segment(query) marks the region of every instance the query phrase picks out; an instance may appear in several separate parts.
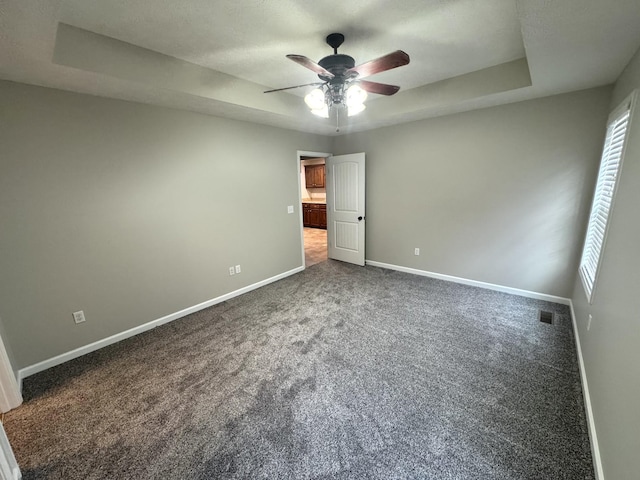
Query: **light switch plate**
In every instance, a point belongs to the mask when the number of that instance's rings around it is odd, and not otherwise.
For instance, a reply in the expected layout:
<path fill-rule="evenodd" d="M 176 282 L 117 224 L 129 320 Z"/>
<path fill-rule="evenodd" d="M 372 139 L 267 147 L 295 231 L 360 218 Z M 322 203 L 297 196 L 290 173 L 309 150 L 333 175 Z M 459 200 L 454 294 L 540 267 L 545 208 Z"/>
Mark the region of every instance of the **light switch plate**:
<path fill-rule="evenodd" d="M 294 213 L 294 207 L 291 205 L 287 207 L 288 214 L 290 214 Z"/>

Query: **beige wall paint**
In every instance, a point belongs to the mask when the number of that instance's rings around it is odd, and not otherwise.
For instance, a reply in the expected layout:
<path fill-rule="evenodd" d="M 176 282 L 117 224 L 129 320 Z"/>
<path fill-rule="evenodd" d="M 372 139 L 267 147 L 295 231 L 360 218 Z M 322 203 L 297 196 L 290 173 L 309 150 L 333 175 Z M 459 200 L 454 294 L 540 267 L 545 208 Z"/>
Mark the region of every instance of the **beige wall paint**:
<path fill-rule="evenodd" d="M 333 149 L 336 154 L 365 151 L 367 156 L 367 259 L 562 297 L 569 297 L 571 293 L 597 166 L 611 90 L 606 87 L 400 125 L 336 138 Z M 421 256 L 414 256 L 414 247 L 420 247 Z"/>
<path fill-rule="evenodd" d="M 592 305 L 588 304 L 581 280 L 576 276 L 575 289 L 572 297 L 581 344 L 605 479 L 628 480 L 636 479 L 640 470 L 640 409 L 640 271 L 640 218 L 638 214 L 640 203 L 640 113 L 637 106 L 631 121 L 627 145 L 616 196 L 610 216 L 610 223 Z M 615 86 L 610 111 L 614 110 L 633 90 L 640 87 L 640 50 L 630 62 Z M 587 331 L 588 314 L 593 316 L 591 328 Z"/>
<path fill-rule="evenodd" d="M 301 266 L 297 150 L 330 151 L 330 138 L 180 111 L 0 81 L 0 226 L 0 313 L 17 368 L 22 368 Z M 71 313 L 83 309 L 88 321 L 75 326 Z M 242 264 L 242 274 L 229 277 L 228 266 Z M 287 204 L 296 206 L 296 214 L 287 214 Z"/>
<path fill-rule="evenodd" d="M 624 100 L 632 91 L 640 86 L 640 48 L 632 58 L 616 82 L 613 90 L 611 104 L 611 110 L 612 110 L 624 101 Z"/>
<path fill-rule="evenodd" d="M 602 88 L 460 114 L 340 137 L 327 138 L 196 114 L 0 81 L 0 225 L 0 315 L 15 368 L 21 368 L 300 266 L 299 214 L 286 215 L 286 206 L 298 204 L 297 149 L 341 153 L 365 151 L 367 155 L 367 259 L 568 297 L 574 281 L 610 103 L 611 89 Z M 636 449 L 638 385 L 633 383 L 638 348 L 638 264 L 629 253 L 638 243 L 639 227 L 633 218 L 640 178 L 636 161 L 627 159 L 613 224 L 595 304 L 588 308 L 579 283 L 573 293 L 607 478 L 622 478 L 639 467 L 631 455 Z M 627 85 L 640 85 L 640 74 L 628 73 L 619 82 L 613 97 L 627 95 Z M 76 327 L 70 313 L 83 308 L 88 322 Z M 636 140 L 631 155 L 640 156 L 640 132 L 635 124 Z M 242 264 L 243 274 L 229 277 L 228 266 Z M 587 333 L 584 316 L 594 311 L 594 327 Z M 628 72 L 640 72 L 638 55 Z M 420 257 L 413 256 L 414 246 L 422 248 Z"/>

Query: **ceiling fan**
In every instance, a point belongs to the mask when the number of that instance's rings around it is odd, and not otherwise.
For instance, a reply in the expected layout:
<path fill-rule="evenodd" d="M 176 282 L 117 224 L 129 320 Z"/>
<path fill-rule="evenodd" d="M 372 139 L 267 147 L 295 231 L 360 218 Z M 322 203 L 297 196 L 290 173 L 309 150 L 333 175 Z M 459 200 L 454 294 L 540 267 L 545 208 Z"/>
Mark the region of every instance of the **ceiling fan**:
<path fill-rule="evenodd" d="M 332 33 L 326 37 L 326 43 L 333 48 L 334 53 L 323 58 L 317 63 L 305 56 L 292 54 L 286 56 L 293 61 L 316 73 L 322 81 L 265 91 L 264 93 L 268 93 L 310 86 L 319 86 L 305 97 L 305 101 L 313 113 L 326 118 L 332 106 L 339 105 L 347 107 L 349 116 L 361 112 L 365 108 L 363 103 L 367 96 L 367 92 L 389 96 L 398 92 L 401 87 L 381 83 L 368 81 L 362 79 L 372 75 L 406 65 L 410 62 L 409 55 L 399 50 L 356 66 L 353 57 L 343 54 L 338 54 L 338 49 L 344 41 L 344 35 L 339 33 Z"/>

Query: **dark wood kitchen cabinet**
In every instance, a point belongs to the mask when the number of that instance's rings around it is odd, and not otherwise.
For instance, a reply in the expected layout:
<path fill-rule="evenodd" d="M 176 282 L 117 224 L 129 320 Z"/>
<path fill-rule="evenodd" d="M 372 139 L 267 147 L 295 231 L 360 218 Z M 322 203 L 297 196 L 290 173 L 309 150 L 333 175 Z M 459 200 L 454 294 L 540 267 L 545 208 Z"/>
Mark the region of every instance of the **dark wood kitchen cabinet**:
<path fill-rule="evenodd" d="M 303 227 L 307 227 L 311 226 L 311 211 L 310 204 L 303 203 L 302 205 L 303 217 Z"/>
<path fill-rule="evenodd" d="M 305 176 L 306 188 L 325 188 L 325 165 L 309 165 L 305 167 Z"/>
<path fill-rule="evenodd" d="M 320 228 L 327 229 L 326 204 L 322 204 L 302 203 L 303 215 L 303 226 L 308 227 Z"/>

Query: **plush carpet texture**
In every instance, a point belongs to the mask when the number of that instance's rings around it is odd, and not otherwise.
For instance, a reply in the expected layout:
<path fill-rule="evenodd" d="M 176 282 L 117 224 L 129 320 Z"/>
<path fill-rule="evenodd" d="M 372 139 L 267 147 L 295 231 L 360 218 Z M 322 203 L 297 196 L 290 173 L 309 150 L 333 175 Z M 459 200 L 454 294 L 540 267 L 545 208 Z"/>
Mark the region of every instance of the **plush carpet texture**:
<path fill-rule="evenodd" d="M 568 479 L 594 479 L 578 369 L 567 306 L 371 267 L 358 267 L 330 260 L 313 266 L 301 273 L 25 379 L 25 404 L 7 415 L 5 426 L 25 479 Z M 539 322 L 539 309 L 556 312 L 556 326 Z"/>

